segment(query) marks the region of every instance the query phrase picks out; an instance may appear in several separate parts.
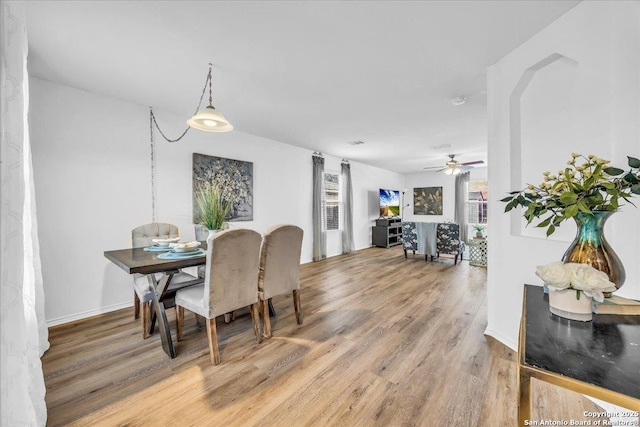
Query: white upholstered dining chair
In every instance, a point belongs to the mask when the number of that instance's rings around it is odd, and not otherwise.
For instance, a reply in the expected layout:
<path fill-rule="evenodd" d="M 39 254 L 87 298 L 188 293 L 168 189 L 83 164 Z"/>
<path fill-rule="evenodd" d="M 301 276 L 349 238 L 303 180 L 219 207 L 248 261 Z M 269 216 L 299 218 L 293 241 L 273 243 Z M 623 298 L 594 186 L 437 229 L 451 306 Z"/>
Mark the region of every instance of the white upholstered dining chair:
<path fill-rule="evenodd" d="M 184 323 L 184 309 L 206 318 L 206 323 L 210 354 L 212 364 L 218 365 L 220 361 L 216 324 L 216 317 L 249 306 L 257 343 L 261 343 L 258 314 L 258 292 L 257 288 L 260 250 L 262 235 L 250 229 L 233 229 L 220 232 L 207 238 L 207 252 L 204 284 L 178 290 L 175 297 L 178 324 L 177 335 L 178 342 L 182 338 Z"/>
<path fill-rule="evenodd" d="M 152 299 L 150 284 L 146 274 L 133 274 L 134 284 L 134 318 L 138 319 L 142 311 L 143 338 L 148 338 L 150 333 L 151 318 L 150 307 Z M 136 227 L 132 231 L 132 247 L 135 248 L 145 247 L 153 245 L 152 239 L 164 239 L 168 238 L 179 237 L 178 227 L 172 224 L 164 223 L 150 223 Z M 175 285 L 184 282 L 194 280 L 195 276 L 181 271 L 173 276 L 171 283 Z M 158 280 L 162 277 L 162 273 L 157 273 L 156 277 Z M 169 290 L 170 292 L 172 287 L 170 284 Z"/>
<path fill-rule="evenodd" d="M 258 287 L 265 339 L 271 337 L 271 325 L 268 307 L 268 300 L 275 296 L 292 292 L 294 307 L 297 322 L 299 325 L 303 322 L 300 304 L 300 261 L 303 233 L 302 229 L 294 225 L 279 225 L 271 228 L 264 234 L 260 258 L 260 269 Z"/>

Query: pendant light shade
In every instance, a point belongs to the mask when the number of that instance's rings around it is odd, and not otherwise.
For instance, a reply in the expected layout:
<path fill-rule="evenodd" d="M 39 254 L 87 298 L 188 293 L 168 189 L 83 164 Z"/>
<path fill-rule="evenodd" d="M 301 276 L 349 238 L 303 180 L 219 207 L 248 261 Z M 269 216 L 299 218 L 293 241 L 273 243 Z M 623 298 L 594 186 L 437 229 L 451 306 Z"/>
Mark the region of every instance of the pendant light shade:
<path fill-rule="evenodd" d="M 204 109 L 198 112 L 187 121 L 187 125 L 198 130 L 210 132 L 227 132 L 233 130 L 233 126 L 222 113 L 218 112 L 211 104 Z"/>

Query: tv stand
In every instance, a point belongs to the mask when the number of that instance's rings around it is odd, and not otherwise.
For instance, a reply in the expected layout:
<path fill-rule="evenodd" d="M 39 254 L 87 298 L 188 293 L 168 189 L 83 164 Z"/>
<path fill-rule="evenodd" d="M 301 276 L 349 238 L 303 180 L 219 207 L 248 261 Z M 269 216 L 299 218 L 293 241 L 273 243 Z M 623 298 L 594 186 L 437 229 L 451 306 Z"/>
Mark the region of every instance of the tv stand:
<path fill-rule="evenodd" d="M 372 227 L 372 246 L 387 248 L 397 245 L 402 244 L 402 233 L 401 218 L 397 217 L 389 217 L 387 218 L 380 218 L 376 220 L 376 225 Z"/>

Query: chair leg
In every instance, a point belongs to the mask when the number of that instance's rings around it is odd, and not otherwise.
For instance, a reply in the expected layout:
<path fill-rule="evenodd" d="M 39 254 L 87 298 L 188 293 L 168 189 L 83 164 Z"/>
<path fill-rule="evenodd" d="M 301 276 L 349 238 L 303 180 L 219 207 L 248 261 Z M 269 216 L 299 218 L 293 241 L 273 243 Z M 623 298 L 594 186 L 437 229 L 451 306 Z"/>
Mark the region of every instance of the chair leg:
<path fill-rule="evenodd" d="M 210 354 L 211 364 L 216 365 L 220 365 L 220 356 L 219 352 L 217 336 L 216 323 L 215 317 L 214 317 L 206 321 L 208 339 Z"/>
<path fill-rule="evenodd" d="M 228 312 L 230 313 L 225 313 L 224 316 L 224 320 L 226 324 L 230 323 L 231 321 L 231 316 L 232 312 Z"/>
<path fill-rule="evenodd" d="M 408 250 L 404 249 L 404 256 L 406 260 L 407 258 L 407 251 Z"/>
<path fill-rule="evenodd" d="M 140 301 L 138 296 L 136 292 L 134 290 L 134 319 L 138 319 L 140 316 Z"/>
<path fill-rule="evenodd" d="M 151 311 L 151 309 L 150 302 L 145 302 L 143 303 L 142 304 L 142 309 L 143 331 L 143 339 L 147 339 L 150 335 Z"/>
<path fill-rule="evenodd" d="M 272 298 L 270 298 L 267 300 L 267 304 L 270 318 L 271 317 L 275 317 L 277 314 L 274 307 L 272 302 Z"/>
<path fill-rule="evenodd" d="M 298 324 L 302 324 L 303 320 L 301 311 L 300 296 L 300 291 L 300 289 L 293 290 L 293 299 L 296 318 Z"/>
<path fill-rule="evenodd" d="M 195 317 L 197 325 L 200 325 L 202 323 L 203 319 L 203 317 L 199 315 L 194 313 L 195 315 Z"/>
<path fill-rule="evenodd" d="M 176 307 L 177 317 L 176 315 L 177 325 L 177 332 L 176 336 L 178 342 L 180 341 L 182 336 L 184 324 L 184 307 L 177 305 Z"/>
<path fill-rule="evenodd" d="M 458 257 L 458 256 L 456 253 L 454 260 L 454 265 L 457 265 Z"/>
<path fill-rule="evenodd" d="M 254 331 L 256 337 L 256 341 L 258 344 L 261 343 L 261 334 L 259 326 L 259 324 L 258 303 L 253 303 L 250 307 L 251 314 Z"/>
<path fill-rule="evenodd" d="M 260 300 L 260 304 L 263 326 L 263 335 L 265 339 L 269 339 L 272 335 L 271 330 L 270 316 L 269 314 L 268 305 L 266 300 Z"/>

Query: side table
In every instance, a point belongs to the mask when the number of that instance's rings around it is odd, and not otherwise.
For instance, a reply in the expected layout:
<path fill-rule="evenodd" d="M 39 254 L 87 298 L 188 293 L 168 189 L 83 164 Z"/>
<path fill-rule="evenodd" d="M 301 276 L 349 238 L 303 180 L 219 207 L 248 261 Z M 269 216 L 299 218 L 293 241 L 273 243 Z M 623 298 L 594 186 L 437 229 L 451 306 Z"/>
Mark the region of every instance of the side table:
<path fill-rule="evenodd" d="M 469 249 L 469 259 L 470 265 L 474 266 L 483 267 L 487 267 L 487 238 L 475 238 L 468 241 Z"/>
<path fill-rule="evenodd" d="M 540 286 L 525 285 L 519 338 L 517 371 L 518 379 L 518 426 L 535 425 L 531 419 L 531 379 L 533 378 L 630 409 L 619 413 L 601 413 L 596 416 L 637 416 L 640 409 L 640 371 L 637 364 L 640 359 L 640 316 L 608 315 L 596 314 L 591 322 L 583 322 L 557 317 L 549 312 L 548 297 Z M 613 424 L 597 423 L 595 419 L 591 425 L 638 425 L 632 421 L 628 424 Z"/>

